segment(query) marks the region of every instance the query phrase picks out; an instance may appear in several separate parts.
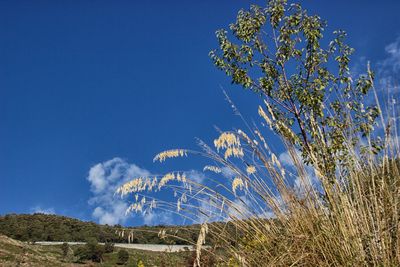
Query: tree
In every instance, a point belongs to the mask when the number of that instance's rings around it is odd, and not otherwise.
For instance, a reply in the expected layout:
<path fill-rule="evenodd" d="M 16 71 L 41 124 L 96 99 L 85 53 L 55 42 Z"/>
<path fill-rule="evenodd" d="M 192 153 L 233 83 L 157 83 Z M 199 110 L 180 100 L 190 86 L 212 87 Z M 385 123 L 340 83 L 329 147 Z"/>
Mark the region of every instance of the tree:
<path fill-rule="evenodd" d="M 288 142 L 295 145 L 301 152 L 306 163 L 315 165 L 320 171 L 331 177 L 337 168 L 337 163 L 345 165 L 349 162 L 350 151 L 359 141 L 359 137 L 369 137 L 375 120 L 379 113 L 379 109 L 373 106 L 365 107 L 362 100 L 373 85 L 374 74 L 368 68 L 367 73 L 354 80 L 349 71 L 350 57 L 354 50 L 345 43 L 346 32 L 335 30 L 333 38 L 329 43 L 322 39 L 326 23 L 318 16 L 309 14 L 298 4 L 287 5 L 287 0 L 270 0 L 266 8 L 253 5 L 248 11 L 243 10 L 239 11 L 236 22 L 230 25 L 230 32 L 219 29 L 216 33 L 220 48 L 209 52 L 214 64 L 231 78 L 232 82 L 252 90 L 263 97 L 266 107 L 259 107 L 259 112 L 269 126 Z M 378 140 L 372 140 L 369 144 L 375 153 L 381 148 Z"/>
<path fill-rule="evenodd" d="M 129 259 L 129 254 L 126 250 L 122 249 L 118 251 L 118 259 L 117 264 L 122 265 L 126 263 Z"/>
<path fill-rule="evenodd" d="M 91 239 L 86 243 L 85 247 L 87 252 L 88 259 L 92 260 L 94 262 L 100 262 L 103 260 L 104 248 L 103 246 L 99 245 L 95 239 Z"/>

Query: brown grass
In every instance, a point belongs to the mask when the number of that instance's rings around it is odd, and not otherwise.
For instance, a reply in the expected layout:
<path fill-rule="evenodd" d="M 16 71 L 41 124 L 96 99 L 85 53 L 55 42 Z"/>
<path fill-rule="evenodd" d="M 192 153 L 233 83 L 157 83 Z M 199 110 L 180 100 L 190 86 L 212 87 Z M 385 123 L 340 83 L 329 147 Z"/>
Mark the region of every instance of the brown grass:
<path fill-rule="evenodd" d="M 164 160 L 168 158 L 193 154 L 204 156 L 214 162 L 203 169 L 207 172 L 215 172 L 218 177 L 210 175 L 205 182 L 199 183 L 182 172 L 174 172 L 166 178 L 162 176 L 140 178 L 141 182 L 127 183 L 119 192 L 137 194 L 136 201 L 130 210 L 135 210 L 140 206 L 139 211 L 155 208 L 178 213 L 182 217 L 202 224 L 196 255 L 200 258 L 202 246 L 207 238 L 206 224 L 213 221 L 224 221 L 233 223 L 237 231 L 234 233 L 225 231 L 225 224 L 209 224 L 208 235 L 218 236 L 219 245 L 225 249 L 228 256 L 224 257 L 218 256 L 222 265 L 233 266 L 400 266 L 400 260 L 400 211 L 400 159 L 397 133 L 391 128 L 387 127 L 383 134 L 384 146 L 380 153 L 376 154 L 367 139 L 367 153 L 361 153 L 361 144 L 347 144 L 349 156 L 343 158 L 348 161 L 337 165 L 335 174 L 324 175 L 324 165 L 320 158 L 311 154 L 311 161 L 307 166 L 294 144 L 289 143 L 285 138 L 281 139 L 287 151 L 286 158 L 276 156 L 257 127 L 252 127 L 247 135 L 243 130 L 224 132 L 214 141 L 216 151 L 200 140 L 201 151 L 173 150 L 163 153 L 157 159 Z M 149 191 L 170 190 L 178 197 L 176 204 L 156 199 L 157 195 Z M 320 147 L 324 150 L 324 136 L 316 125 L 315 132 L 315 140 L 320 142 Z M 265 119 L 268 124 L 279 123 L 268 117 L 263 108 L 259 108 L 261 118 Z M 197 259 L 193 265 L 201 265 L 201 260 Z"/>

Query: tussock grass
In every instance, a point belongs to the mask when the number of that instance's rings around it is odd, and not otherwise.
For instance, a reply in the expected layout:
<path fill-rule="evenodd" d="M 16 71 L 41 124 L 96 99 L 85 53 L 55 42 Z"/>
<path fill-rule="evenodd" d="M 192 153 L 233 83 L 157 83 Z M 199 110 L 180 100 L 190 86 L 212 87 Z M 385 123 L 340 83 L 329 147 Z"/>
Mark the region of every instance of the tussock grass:
<path fill-rule="evenodd" d="M 199 139 L 199 151 L 172 149 L 155 156 L 154 160 L 162 162 L 172 158 L 194 155 L 209 158 L 210 164 L 205 166 L 206 179 L 200 182 L 183 171 L 177 171 L 159 176 L 135 178 L 117 191 L 122 194 L 134 194 L 135 201 L 127 211 L 145 212 L 153 208 L 175 212 L 189 221 L 201 224 L 196 254 L 195 266 L 201 266 L 202 247 L 210 235 L 216 241 L 213 248 L 222 247 L 225 251 L 225 256 L 215 253 L 222 265 L 233 266 L 400 266 L 400 212 L 400 150 L 395 118 L 384 115 L 378 101 L 375 106 L 364 106 L 365 97 L 372 87 L 376 101 L 378 97 L 374 85 L 374 75 L 368 66 L 367 73 L 354 80 L 348 66 L 353 49 L 344 43 L 345 33 L 339 30 L 327 49 L 322 48 L 320 43 L 326 23 L 317 16 L 311 16 L 298 5 L 288 5 L 286 0 L 270 0 L 266 9 L 252 5 L 249 11 L 239 11 L 236 23 L 229 25 L 236 44 L 225 29 L 216 32 L 221 49 L 210 52 L 215 65 L 232 78 L 232 82 L 262 95 L 264 104 L 258 107 L 260 125 L 247 123 L 229 98 L 227 98 L 235 113 L 243 119 L 246 130 L 220 131 L 213 148 Z M 267 138 L 270 131 L 276 133 L 286 154 L 279 154 L 271 149 Z M 157 191 L 168 190 L 176 196 L 177 201 L 173 203 L 157 199 Z M 380 115 L 380 126 L 374 130 L 375 120 Z M 235 226 L 228 229 L 227 224 Z"/>
<path fill-rule="evenodd" d="M 198 249 L 195 265 L 201 265 L 201 248 L 209 233 L 217 241 L 215 246 L 223 247 L 229 256 L 224 258 L 219 254 L 219 260 L 227 264 L 245 266 L 396 266 L 400 263 L 399 224 L 400 168 L 398 140 L 387 135 L 386 142 L 382 153 L 361 154 L 352 146 L 351 164 L 346 164 L 346 171 L 337 171 L 335 177 L 326 176 L 322 170 L 314 166 L 322 166 L 316 162 L 306 165 L 294 146 L 283 139 L 292 165 L 287 168 L 271 150 L 257 128 L 252 133 L 254 140 L 241 130 L 221 133 L 215 142 L 216 152 L 201 141 L 202 151 L 186 151 L 211 158 L 215 165 L 207 165 L 204 170 L 218 173 L 218 180 L 209 179 L 201 185 L 179 172 L 160 177 L 140 178 L 143 183 L 128 183 L 121 189 L 125 194 L 135 192 L 138 200 L 131 206 L 138 211 L 154 208 L 169 210 L 197 223 L 202 223 L 199 240 L 196 245 Z M 141 193 L 152 190 L 172 190 L 177 197 L 177 203 L 169 203 L 147 196 L 149 200 Z M 208 224 L 214 221 L 224 221 L 233 224 L 237 232 L 225 231 L 226 223 Z M 221 171 L 229 171 L 230 175 L 223 177 Z"/>

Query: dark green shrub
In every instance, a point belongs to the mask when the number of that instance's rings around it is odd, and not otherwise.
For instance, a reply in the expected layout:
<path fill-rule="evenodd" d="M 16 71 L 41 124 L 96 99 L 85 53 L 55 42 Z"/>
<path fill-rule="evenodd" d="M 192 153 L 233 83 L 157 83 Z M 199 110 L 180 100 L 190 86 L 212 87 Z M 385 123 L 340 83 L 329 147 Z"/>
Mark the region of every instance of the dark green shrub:
<path fill-rule="evenodd" d="M 103 254 L 105 253 L 104 246 L 99 245 L 96 240 L 90 240 L 82 247 L 78 247 L 78 249 L 76 249 L 74 253 L 77 258 L 78 258 L 78 262 L 81 262 L 85 260 L 90 260 L 94 262 L 102 262 L 103 260 Z"/>
<path fill-rule="evenodd" d="M 126 263 L 129 259 L 129 253 L 125 250 L 121 249 L 120 251 L 119 249 L 118 255 L 118 259 L 117 264 L 122 265 Z"/>

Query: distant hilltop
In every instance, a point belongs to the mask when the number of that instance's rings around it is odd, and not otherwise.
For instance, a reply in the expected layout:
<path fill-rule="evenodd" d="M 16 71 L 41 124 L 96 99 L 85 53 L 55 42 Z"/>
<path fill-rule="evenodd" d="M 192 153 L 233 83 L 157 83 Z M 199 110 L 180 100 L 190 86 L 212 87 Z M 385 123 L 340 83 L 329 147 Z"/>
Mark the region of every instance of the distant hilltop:
<path fill-rule="evenodd" d="M 43 241 L 85 242 L 91 239 L 95 239 L 99 242 L 103 242 L 124 243 L 128 242 L 127 237 L 127 232 L 133 232 L 131 240 L 132 243 L 147 244 L 172 244 L 183 245 L 196 243 L 199 230 L 199 225 L 182 226 L 165 226 L 161 225 L 157 226 L 123 227 L 119 225 L 112 226 L 106 225 L 102 225 L 92 222 L 87 222 L 64 216 L 37 213 L 35 214 L 8 214 L 0 217 L 0 233 L 17 240 L 30 242 Z M 161 238 L 159 234 L 161 230 L 168 234 L 168 238 Z M 210 237 L 207 243 L 212 243 L 215 241 Z M 124 229 L 124 234 L 122 237 L 121 233 Z"/>

